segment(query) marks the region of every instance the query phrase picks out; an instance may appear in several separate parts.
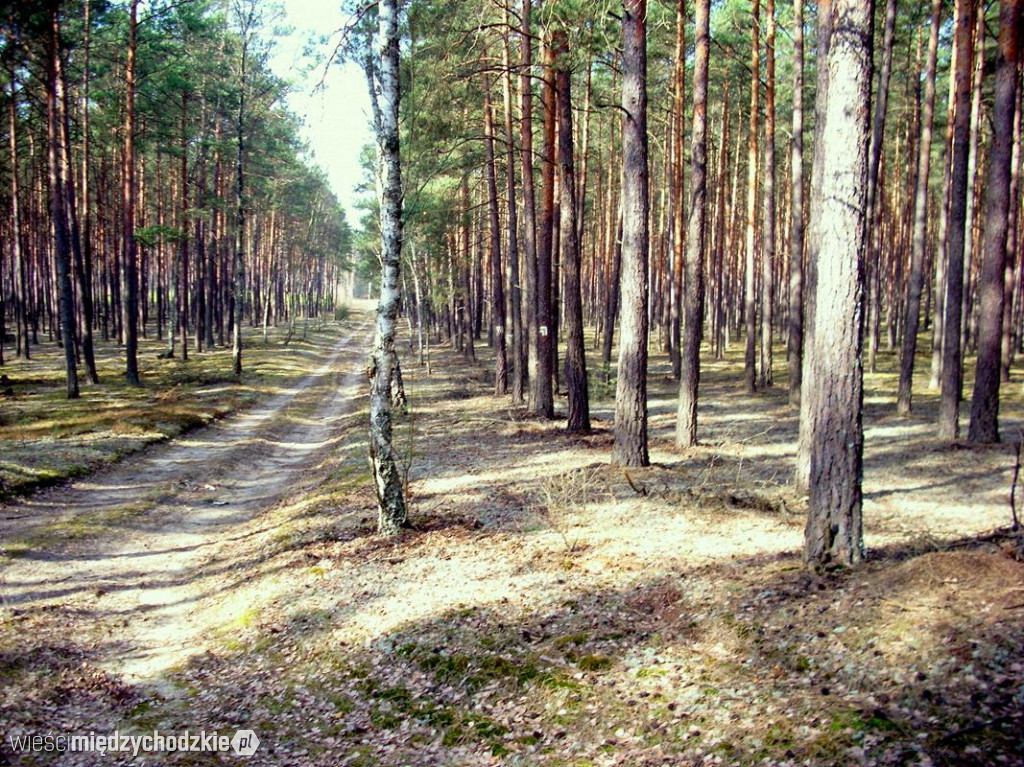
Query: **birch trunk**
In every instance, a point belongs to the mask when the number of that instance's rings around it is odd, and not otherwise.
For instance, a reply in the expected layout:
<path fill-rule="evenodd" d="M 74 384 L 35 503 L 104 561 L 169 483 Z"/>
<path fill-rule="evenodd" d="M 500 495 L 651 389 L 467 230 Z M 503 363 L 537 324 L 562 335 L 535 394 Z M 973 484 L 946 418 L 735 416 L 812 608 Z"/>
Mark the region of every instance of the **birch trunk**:
<path fill-rule="evenodd" d="M 381 171 L 380 229 L 381 233 L 381 293 L 378 305 L 375 340 L 372 355 L 370 405 L 370 458 L 378 504 L 378 533 L 388 536 L 398 534 L 406 523 L 406 506 L 397 456 L 392 444 L 391 384 L 398 362 L 395 346 L 395 326 L 399 304 L 399 279 L 402 242 L 402 185 L 398 123 L 400 99 L 398 13 L 397 0 L 380 0 L 378 8 L 379 24 L 378 41 L 379 77 L 374 77 L 371 52 L 369 79 L 374 83 L 374 113 Z"/>

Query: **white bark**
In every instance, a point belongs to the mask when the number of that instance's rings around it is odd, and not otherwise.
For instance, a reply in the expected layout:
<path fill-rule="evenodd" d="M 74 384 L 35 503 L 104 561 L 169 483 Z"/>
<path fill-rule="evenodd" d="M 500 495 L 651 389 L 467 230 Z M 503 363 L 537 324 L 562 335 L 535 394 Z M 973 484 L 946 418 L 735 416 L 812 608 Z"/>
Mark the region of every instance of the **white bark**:
<path fill-rule="evenodd" d="M 395 328 L 400 298 L 399 285 L 400 258 L 402 243 L 402 209 L 403 195 L 400 162 L 398 119 L 400 98 L 397 0 L 382 0 L 379 4 L 379 67 L 375 78 L 371 67 L 369 74 L 373 83 L 374 112 L 381 171 L 380 221 L 381 241 L 381 293 L 378 305 L 376 329 L 370 372 L 370 457 L 378 503 L 378 532 L 383 535 L 396 535 L 406 523 L 406 506 L 397 456 L 392 445 L 391 382 L 397 371 L 398 362 L 395 347 Z"/>

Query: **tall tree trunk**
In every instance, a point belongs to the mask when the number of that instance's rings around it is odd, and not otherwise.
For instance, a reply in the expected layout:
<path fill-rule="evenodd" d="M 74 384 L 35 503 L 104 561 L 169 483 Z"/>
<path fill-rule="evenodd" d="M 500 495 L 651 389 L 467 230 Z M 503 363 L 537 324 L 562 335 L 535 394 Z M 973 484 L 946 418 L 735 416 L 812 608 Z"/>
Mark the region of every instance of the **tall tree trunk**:
<path fill-rule="evenodd" d="M 958 419 L 962 385 L 962 361 L 960 352 L 961 318 L 964 285 L 963 270 L 966 233 L 968 170 L 971 114 L 973 39 L 978 0 L 960 0 L 955 29 L 956 47 L 955 115 L 952 150 L 951 205 L 949 220 L 949 238 L 946 281 L 943 355 L 938 433 L 940 439 L 955 439 L 958 435 Z"/>
<path fill-rule="evenodd" d="M 793 80 L 793 103 L 791 149 L 791 222 L 790 245 L 790 283 L 787 344 L 789 379 L 789 402 L 791 407 L 798 408 L 800 403 L 804 333 L 804 315 L 803 296 L 804 280 L 803 261 L 804 257 L 803 134 L 804 44 L 804 0 L 794 0 L 793 43 L 794 47 Z"/>
<path fill-rule="evenodd" d="M 74 299 L 71 275 L 71 234 L 69 230 L 65 196 L 67 188 L 64 173 L 66 169 L 61 139 L 62 111 L 64 104 L 61 70 L 60 29 L 59 5 L 50 7 L 49 30 L 47 41 L 47 85 L 46 89 L 47 107 L 48 155 L 50 194 L 50 210 L 54 234 L 54 256 L 56 264 L 60 330 L 63 343 L 66 373 L 66 395 L 69 400 L 79 398 L 79 388 L 75 350 Z"/>
<path fill-rule="evenodd" d="M 1010 381 L 1010 368 L 1014 358 L 1015 350 L 1013 342 L 1015 328 L 1013 321 L 1015 305 L 1019 305 L 1021 297 L 1020 292 L 1015 289 L 1022 264 L 1017 254 L 1019 239 L 1018 231 L 1021 169 L 1022 113 L 1024 106 L 1021 101 L 1021 96 L 1024 91 L 1024 80 L 1018 80 L 1015 101 L 1016 105 L 1013 126 L 1013 144 L 1011 152 L 1011 178 L 1009 196 L 1009 213 L 1006 249 L 1004 314 L 1003 323 L 1003 337 L 1001 345 L 1001 379 L 1004 383 Z"/>
<path fill-rule="evenodd" d="M 814 143 L 807 247 L 804 274 L 804 338 L 813 338 L 816 306 L 820 213 L 819 204 L 823 199 L 820 189 L 828 160 L 825 150 L 823 136 L 829 91 L 829 68 L 819 64 L 828 60 L 833 24 L 834 0 L 820 0 L 817 4 L 816 55 L 817 66 L 816 79 Z M 814 378 L 815 369 L 810 350 L 805 343 L 803 358 L 798 447 L 794 481 L 798 489 L 807 490 L 810 478 L 811 440 L 815 420 L 820 409 L 811 405 L 818 394 Z"/>
<path fill-rule="evenodd" d="M 474 340 L 474 310 L 470 280 L 470 271 L 472 259 L 471 247 L 471 228 L 470 199 L 468 175 L 463 174 L 461 182 L 461 200 L 465 218 L 461 227 L 463 263 L 460 272 L 461 290 L 463 294 L 463 326 L 465 337 L 463 348 L 464 355 L 469 359 L 476 359 Z"/>
<path fill-rule="evenodd" d="M 381 236 L 381 294 L 378 306 L 375 340 L 372 355 L 370 405 L 370 456 L 378 505 L 378 532 L 382 535 L 396 535 L 406 523 L 407 510 L 397 456 L 392 444 L 391 384 L 397 369 L 398 360 L 395 348 L 395 322 L 398 314 L 400 265 L 402 242 L 402 184 L 398 119 L 400 102 L 398 0 L 380 0 L 378 7 L 379 24 L 378 51 L 368 53 L 367 74 L 375 95 L 373 109 L 381 172 L 380 226 Z M 373 59 L 379 55 L 379 78 Z"/>
<path fill-rule="evenodd" d="M 519 229 L 516 202 L 515 169 L 515 157 L 513 131 L 512 84 L 509 31 L 503 35 L 503 90 L 506 149 L 506 183 L 508 218 L 507 224 L 508 250 L 509 297 L 512 326 L 512 382 L 511 391 L 513 403 L 518 404 L 524 402 L 524 386 L 527 377 L 526 340 L 524 336 L 522 316 L 522 288 L 520 280 Z M 505 7 L 505 23 L 509 26 L 509 10 Z M 530 44 L 527 39 L 522 44 Z"/>
<path fill-rule="evenodd" d="M 999 43 L 993 118 L 993 133 L 985 204 L 984 257 L 979 283 L 981 309 L 978 354 L 968 438 L 970 442 L 999 442 L 998 420 L 1002 329 L 1005 296 L 1004 292 L 1006 245 L 1010 207 L 1010 190 L 1013 131 L 1020 50 L 1021 0 L 1001 0 Z"/>
<path fill-rule="evenodd" d="M 874 224 L 869 233 L 869 254 L 868 265 L 870 326 L 869 331 L 869 369 L 876 373 L 876 360 L 879 335 L 879 320 L 881 312 L 880 273 L 881 232 L 879 183 L 885 124 L 888 108 L 889 86 L 891 77 L 893 45 L 897 4 L 897 0 L 887 0 L 883 44 L 883 60 L 879 73 L 871 139 L 868 184 L 868 220 Z"/>
<path fill-rule="evenodd" d="M 178 320 L 181 335 L 182 361 L 188 361 L 188 333 L 190 280 L 189 279 L 189 242 L 187 217 L 188 205 L 188 173 L 187 150 L 188 135 L 187 130 L 187 116 L 188 94 L 183 92 L 180 130 L 181 128 L 181 151 L 180 166 L 181 186 L 180 215 L 181 223 L 180 227 L 181 237 L 179 245 L 180 275 L 179 315 Z M 174 332 L 172 327 L 170 334 Z"/>
<path fill-rule="evenodd" d="M 728 179 L 730 156 L 730 81 L 726 80 L 723 101 L 716 187 L 715 224 L 716 231 L 710 273 L 713 279 L 713 294 L 711 315 L 713 331 L 713 351 L 715 359 L 722 359 L 724 355 L 724 344 L 728 319 L 727 311 L 728 293 L 728 282 L 726 274 L 726 252 L 728 233 L 727 221 L 730 204 L 726 202 L 731 199 Z"/>
<path fill-rule="evenodd" d="M 602 363 L 606 373 L 610 369 L 611 355 L 614 343 L 614 329 L 618 314 L 620 287 L 623 226 L 621 204 L 614 214 L 614 225 L 613 236 L 609 245 L 609 273 L 607 278 L 608 294 L 604 310 L 604 326 L 602 348 Z"/>
<path fill-rule="evenodd" d="M 925 79 L 925 92 L 918 146 L 910 275 L 908 280 L 904 332 L 898 389 L 897 410 L 900 415 L 907 415 L 911 412 L 913 375 L 919 325 L 920 305 L 925 276 L 925 257 L 929 180 L 935 92 L 935 80 L 939 26 L 941 21 L 942 0 L 933 0 L 931 23 Z"/>
<path fill-rule="evenodd" d="M 535 390 L 535 412 L 541 417 L 550 418 L 554 417 L 553 389 L 553 355 L 555 322 L 552 313 L 552 286 L 551 282 L 554 233 L 555 146 L 557 127 L 557 109 L 555 92 L 554 53 L 549 42 L 543 45 L 542 98 L 544 113 L 541 159 L 541 213 L 539 225 L 536 256 L 535 321 L 537 328 L 537 364 L 536 379 L 533 383 Z M 524 0 L 524 31 L 529 19 L 525 9 L 531 0 Z M 523 128 L 525 154 L 527 126 L 524 121 Z M 525 121 L 530 113 L 528 109 L 522 114 Z M 527 76 L 528 70 L 524 70 L 523 78 Z"/>
<path fill-rule="evenodd" d="M 13 63 L 9 62 L 8 67 L 10 90 L 10 98 L 8 106 L 10 173 L 11 224 L 13 279 L 17 285 L 16 318 L 18 337 L 17 343 L 19 356 L 27 360 L 31 358 L 28 309 L 27 258 L 23 248 L 21 224 L 22 224 L 18 167 L 17 82 Z"/>
<path fill-rule="evenodd" d="M 687 223 L 684 217 L 684 153 L 685 117 L 684 113 L 685 95 L 685 65 L 686 59 L 685 36 L 685 0 L 678 0 L 676 17 L 676 45 L 673 75 L 674 81 L 674 104 L 672 117 L 675 128 L 673 132 L 672 159 L 673 242 L 671 293 L 670 348 L 673 377 L 681 381 L 682 369 L 681 351 L 682 341 L 683 266 L 686 255 L 686 231 Z"/>
<path fill-rule="evenodd" d="M 744 274 L 745 357 L 745 378 L 747 391 L 753 393 L 756 389 L 756 271 L 757 198 L 759 109 L 760 65 L 759 35 L 760 31 L 760 0 L 753 0 L 752 6 L 751 49 L 751 89 L 748 136 L 747 141 L 747 200 L 746 245 Z"/>
<path fill-rule="evenodd" d="M 125 71 L 126 100 L 123 139 L 124 144 L 123 157 L 122 200 L 125 290 L 124 301 L 126 376 L 128 384 L 134 386 L 141 385 L 137 356 L 138 345 L 139 283 L 137 267 L 137 249 L 135 235 L 136 201 L 135 120 L 135 68 L 138 0 L 131 0 L 128 44 Z"/>
<path fill-rule="evenodd" d="M 560 183 L 560 210 L 559 237 L 561 244 L 565 310 L 566 349 L 565 370 L 568 399 L 568 414 L 567 429 L 571 432 L 586 432 L 590 430 L 589 397 L 583 331 L 581 280 L 581 257 L 576 218 L 577 211 L 570 82 L 567 36 L 564 30 L 559 29 L 552 32 L 552 46 L 556 59 L 556 94 L 558 106 L 558 140 Z"/>
<path fill-rule="evenodd" d="M 691 183 L 692 188 L 686 256 L 686 275 L 684 293 L 684 316 L 681 361 L 680 392 L 677 413 L 675 441 L 677 446 L 685 447 L 697 444 L 697 409 L 703 315 L 703 258 L 707 243 L 707 154 L 706 149 L 710 22 L 710 0 L 697 0 L 695 11 L 696 40 L 693 101 L 693 121 L 691 151 L 692 170 Z"/>
<path fill-rule="evenodd" d="M 542 351 L 542 346 L 546 349 L 546 338 L 541 339 L 539 308 L 540 292 L 538 286 L 538 251 L 534 173 L 531 69 L 532 63 L 531 0 L 521 0 L 520 76 L 519 81 L 521 159 L 523 198 L 523 257 L 525 261 L 526 299 L 530 321 L 528 325 L 529 340 L 528 351 L 529 411 L 543 418 L 553 417 L 553 401 L 550 370 L 543 360 L 550 360 L 550 351 Z M 553 169 L 546 154 L 542 160 L 545 170 Z M 550 219 L 548 225 L 548 249 L 550 253 Z M 547 327 L 545 318 L 544 331 L 546 336 Z"/>
<path fill-rule="evenodd" d="M 508 393 L 508 377 L 506 351 L 506 308 L 501 248 L 501 239 L 494 151 L 493 129 L 493 111 L 491 102 L 489 78 L 485 75 L 483 79 L 484 99 L 484 111 L 485 151 L 490 229 L 490 261 L 492 284 L 492 317 L 494 333 L 495 361 L 495 395 L 504 395 Z"/>
<path fill-rule="evenodd" d="M 942 149 L 944 156 L 943 166 L 941 203 L 936 234 L 934 281 L 935 305 L 935 314 L 932 331 L 931 369 L 929 383 L 929 390 L 939 389 L 942 364 L 942 349 L 944 341 L 946 274 L 949 249 L 949 220 L 952 186 L 952 147 L 956 105 L 957 51 L 958 38 L 954 38 L 947 99 L 947 116 L 945 136 Z M 956 0 L 955 17 L 959 15 L 959 5 L 962 0 Z"/>
<path fill-rule="evenodd" d="M 623 85 L 622 92 L 623 126 L 622 205 L 623 216 L 620 342 L 619 346 L 613 454 L 613 462 L 628 466 L 645 466 L 649 464 L 647 429 L 648 293 L 649 203 L 647 125 L 647 97 L 646 0 L 626 0 L 624 4 L 623 27 Z"/>
<path fill-rule="evenodd" d="M 977 13 L 975 34 L 974 71 L 972 87 L 969 148 L 968 153 L 967 190 L 964 256 L 963 263 L 963 299 L 961 321 L 961 340 L 960 344 L 961 366 L 971 344 L 971 325 L 973 317 L 973 307 L 972 276 L 975 257 L 975 233 L 977 228 L 975 220 L 978 206 L 979 190 L 977 185 L 982 103 L 982 86 L 985 68 L 985 38 L 986 28 L 984 6 Z"/>
<path fill-rule="evenodd" d="M 249 59 L 249 52 L 257 10 L 256 0 L 248 0 L 248 6 L 239 6 L 241 47 L 240 54 L 239 100 L 236 117 L 235 200 L 235 239 L 233 255 L 233 316 L 232 349 L 233 372 L 237 379 L 242 375 L 243 340 L 242 331 L 246 294 L 246 266 L 247 232 L 245 177 L 247 86 Z"/>
<path fill-rule="evenodd" d="M 805 533 L 804 561 L 813 569 L 854 565 L 862 559 L 862 480 L 863 440 L 862 417 L 863 387 L 861 359 L 863 314 L 863 267 L 866 254 L 867 190 L 873 18 L 873 0 L 835 0 L 837 24 L 830 42 L 828 60 L 829 93 L 822 138 L 831 161 L 816 193 L 822 195 L 816 206 L 829 225 L 819 230 L 818 277 L 816 288 L 816 316 L 812 332 L 810 353 L 818 395 L 813 399 L 820 410 L 812 436 L 808 518 Z"/>
<path fill-rule="evenodd" d="M 99 380 L 95 359 L 93 331 L 95 313 L 92 278 L 91 219 L 89 201 L 89 170 L 90 148 L 89 99 L 91 74 L 90 67 L 91 40 L 90 0 L 83 2 L 83 71 L 82 80 L 83 98 L 81 116 L 82 163 L 81 167 L 82 181 L 80 200 L 76 199 L 75 186 L 70 172 L 73 167 L 69 109 L 65 104 L 63 126 L 66 161 L 69 172 L 67 179 L 71 212 L 73 247 L 82 305 L 82 351 L 87 375 L 91 383 L 98 384 Z M 65 76 L 65 101 L 68 96 Z M 66 75 L 62 66 L 61 75 Z"/>
<path fill-rule="evenodd" d="M 773 383 L 773 364 L 772 345 L 773 335 L 774 277 L 777 215 L 775 193 L 776 170 L 775 151 L 775 0 L 767 0 L 765 11 L 766 21 L 765 48 L 766 52 L 765 129 L 764 155 L 765 159 L 763 201 L 764 210 L 762 236 L 761 325 L 759 387 L 771 387 Z"/>

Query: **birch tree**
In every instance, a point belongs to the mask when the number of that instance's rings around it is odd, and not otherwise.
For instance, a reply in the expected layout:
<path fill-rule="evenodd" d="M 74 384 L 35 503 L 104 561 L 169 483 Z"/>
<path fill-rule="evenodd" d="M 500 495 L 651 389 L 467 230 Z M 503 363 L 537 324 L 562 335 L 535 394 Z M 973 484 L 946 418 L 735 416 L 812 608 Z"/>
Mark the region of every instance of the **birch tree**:
<path fill-rule="evenodd" d="M 388 536 L 398 534 L 406 523 L 407 512 L 398 460 L 393 444 L 391 382 L 397 373 L 398 359 L 395 347 L 395 329 L 400 297 L 399 289 L 402 236 L 403 191 L 400 158 L 399 123 L 400 87 L 399 68 L 398 0 L 380 0 L 378 7 L 378 29 L 376 50 L 369 51 L 366 62 L 368 78 L 372 84 L 372 102 L 374 129 L 378 146 L 380 181 L 380 233 L 381 291 L 377 311 L 376 330 L 370 368 L 370 457 L 378 506 L 378 533 Z"/>

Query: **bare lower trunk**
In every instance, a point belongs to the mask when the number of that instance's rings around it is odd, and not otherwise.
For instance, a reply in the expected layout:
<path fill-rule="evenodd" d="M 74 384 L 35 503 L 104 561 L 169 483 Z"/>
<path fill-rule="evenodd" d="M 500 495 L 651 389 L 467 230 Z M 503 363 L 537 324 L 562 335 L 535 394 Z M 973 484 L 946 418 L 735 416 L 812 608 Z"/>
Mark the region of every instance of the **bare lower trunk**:
<path fill-rule="evenodd" d="M 803 20 L 804 0 L 795 0 L 793 29 L 794 49 L 794 71 L 791 157 L 791 211 L 790 262 L 790 283 L 787 348 L 789 376 L 789 402 L 791 407 L 799 407 L 802 378 L 802 367 L 804 336 L 803 277 L 804 230 L 803 163 L 803 108 L 804 52 Z"/>
<path fill-rule="evenodd" d="M 606 375 L 610 367 L 612 351 L 614 344 L 614 329 L 618 314 L 620 287 L 622 244 L 622 213 L 620 208 L 615 215 L 615 224 L 614 235 L 609 246 L 608 294 L 604 309 L 604 326 L 602 346 L 602 362 Z"/>
<path fill-rule="evenodd" d="M 1013 123 L 1016 106 L 1016 86 L 1019 51 L 1018 29 L 1022 3 L 1018 0 L 1001 0 L 999 44 L 993 124 L 993 135 L 985 202 L 984 256 L 979 283 L 981 310 L 978 355 L 968 439 L 973 442 L 999 442 L 998 420 L 1002 329 L 1005 297 L 1004 292 L 1006 245 L 1009 218 Z"/>
<path fill-rule="evenodd" d="M 60 48 L 60 27 L 59 10 L 55 5 L 50 12 L 50 27 L 47 48 L 47 81 L 46 85 L 49 181 L 50 185 L 50 210 L 55 238 L 54 247 L 58 284 L 59 321 L 64 351 L 66 374 L 66 395 L 69 400 L 79 398 L 79 389 L 75 351 L 74 300 L 71 276 L 71 241 L 66 210 L 63 153 L 60 140 L 61 112 L 63 104 L 61 77 L 59 71 L 61 65 Z"/>
<path fill-rule="evenodd" d="M 879 320 L 881 315 L 880 268 L 881 242 L 881 222 L 879 198 L 879 181 L 881 174 L 885 123 L 888 110 L 889 86 L 891 77 L 893 45 L 897 0 L 887 0 L 884 33 L 882 65 L 879 74 L 872 130 L 868 183 L 869 253 L 866 274 L 869 284 L 868 304 L 870 311 L 870 326 L 868 330 L 869 354 L 869 369 L 875 373 L 879 333 Z"/>
<path fill-rule="evenodd" d="M 819 203 L 823 199 L 819 190 L 828 160 L 825 151 L 822 135 L 828 103 L 829 67 L 817 66 L 816 82 L 814 149 L 809 210 L 808 238 L 804 278 L 804 338 L 814 337 L 819 239 L 818 222 L 820 218 Z M 811 405 L 817 394 L 810 348 L 805 345 L 803 357 L 798 448 L 794 480 L 798 489 L 806 490 L 809 482 L 811 454 L 811 436 L 818 409 Z M 820 0 L 817 5 L 816 55 L 819 62 L 827 61 L 833 26 L 833 0 Z"/>
<path fill-rule="evenodd" d="M 963 268 L 966 233 L 966 212 L 971 109 L 971 63 L 973 59 L 973 33 L 977 11 L 976 0 L 961 0 L 956 21 L 956 47 L 955 118 L 952 149 L 951 201 L 946 279 L 943 356 L 941 376 L 941 393 L 938 432 L 940 439 L 955 439 L 958 435 L 958 419 L 962 385 L 962 362 L 960 352 L 961 318 L 964 285 Z"/>
<path fill-rule="evenodd" d="M 553 416 L 553 401 L 550 391 L 550 372 L 541 363 L 541 342 L 537 310 L 539 294 L 538 290 L 537 235 L 532 124 L 532 87 L 530 74 L 532 65 L 532 45 L 530 15 L 532 0 L 522 0 L 521 7 L 520 73 L 519 84 L 520 110 L 521 162 L 523 196 L 523 252 L 528 320 L 527 324 L 529 337 L 527 366 L 528 370 L 528 406 L 531 412 L 538 416 L 549 417 Z M 545 376 L 540 375 L 542 368 L 547 371 Z"/>
<path fill-rule="evenodd" d="M 535 386 L 535 413 L 541 417 L 550 418 L 554 417 L 553 386 L 553 359 L 556 340 L 554 335 L 557 324 L 552 314 L 552 263 L 555 235 L 554 196 L 555 176 L 555 147 L 557 127 L 557 114 L 554 75 L 554 56 L 550 44 L 543 46 L 543 98 L 544 114 L 541 162 L 541 215 L 538 231 L 536 270 L 536 301 L 535 320 L 537 327 L 537 370 Z M 527 18 L 524 14 L 524 26 Z"/>
<path fill-rule="evenodd" d="M 373 51 L 368 60 L 367 73 L 376 93 L 374 119 L 381 162 L 380 228 L 381 232 L 381 293 L 378 305 L 376 331 L 370 371 L 370 458 L 378 504 L 378 532 L 383 535 L 395 535 L 405 526 L 407 513 L 398 459 L 392 444 L 392 405 L 391 388 L 398 362 L 395 346 L 395 325 L 399 304 L 399 277 L 402 240 L 402 185 L 398 123 L 400 94 L 399 85 L 399 52 L 397 0 L 382 0 L 379 4 L 379 78 L 374 74 Z"/>
<path fill-rule="evenodd" d="M 136 195 L 135 164 L 135 66 L 137 15 L 138 0 L 132 0 L 127 57 L 125 72 L 126 94 L 123 164 L 123 219 L 125 291 L 124 302 L 126 377 L 129 385 L 138 386 L 140 382 L 137 357 L 138 339 L 138 295 L 137 250 L 135 236 Z"/>
<path fill-rule="evenodd" d="M 484 93 L 484 124 L 486 169 L 490 234 L 490 259 L 492 286 L 492 315 L 495 355 L 495 384 L 494 391 L 496 395 L 505 395 L 508 391 L 508 377 L 506 347 L 506 308 L 501 248 L 501 239 L 494 151 L 493 128 L 493 114 L 489 90 L 489 80 L 485 74 L 483 81 Z"/>
<path fill-rule="evenodd" d="M 581 280 L 581 257 L 576 220 L 576 184 L 574 162 L 570 78 L 568 66 L 567 36 L 563 30 L 553 32 L 552 46 L 556 55 L 556 89 L 558 105 L 558 135 L 561 203 L 560 208 L 559 237 L 563 256 L 566 345 L 565 371 L 568 400 L 568 416 L 567 427 L 570 432 L 585 432 L 590 430 L 589 396 L 583 335 Z"/>
<path fill-rule="evenodd" d="M 836 0 L 838 24 L 830 42 L 828 59 L 829 95 L 822 135 L 830 160 L 819 189 L 818 211 L 830 225 L 819 230 L 818 277 L 816 288 L 816 317 L 811 338 L 810 356 L 817 393 L 814 402 L 819 411 L 811 437 L 811 459 L 808 518 L 805 533 L 805 562 L 814 569 L 854 565 L 862 559 L 862 380 L 863 268 L 866 252 L 866 203 L 871 82 L 873 2 L 858 0 Z"/>
<path fill-rule="evenodd" d="M 1015 289 L 1022 260 L 1017 256 L 1019 237 L 1018 232 L 1021 166 L 1021 132 L 1022 110 L 1021 96 L 1024 91 L 1024 81 L 1018 81 L 1015 99 L 1015 112 L 1013 126 L 1013 145 L 1011 153 L 1011 178 L 1009 196 L 1009 213 L 1006 249 L 1004 311 L 1001 348 L 1001 381 L 1005 383 L 1010 381 L 1010 370 L 1016 351 L 1013 342 L 1015 328 L 1013 322 L 1015 305 L 1020 303 L 1020 294 Z"/>
<path fill-rule="evenodd" d="M 511 393 L 513 402 L 518 404 L 524 402 L 524 385 L 526 381 L 526 345 L 523 331 L 522 312 L 522 289 L 520 278 L 519 233 L 516 198 L 512 100 L 511 63 L 509 35 L 505 34 L 503 50 L 505 71 L 503 75 L 503 99 L 505 123 L 506 155 L 506 170 L 508 261 L 510 318 L 512 323 L 512 378 Z M 510 21 L 507 7 L 505 13 L 506 24 Z M 525 39 L 522 44 L 530 44 Z"/>
<path fill-rule="evenodd" d="M 753 0 L 751 71 L 751 93 L 747 147 L 747 216 L 744 282 L 745 350 L 745 379 L 747 392 L 753 393 L 756 389 L 756 319 L 756 265 L 757 201 L 759 108 L 759 61 L 760 0 Z"/>
<path fill-rule="evenodd" d="M 764 172 L 762 249 L 761 270 L 761 323 L 759 387 L 769 387 L 773 385 L 773 359 L 772 350 L 774 269 L 775 265 L 776 223 L 775 183 L 776 179 L 775 140 L 775 0 L 767 0 L 765 12 L 766 22 L 766 64 Z"/>
<path fill-rule="evenodd" d="M 928 191 L 935 92 L 935 79 L 939 25 L 941 20 L 942 0 L 933 0 L 933 5 L 925 82 L 925 95 L 921 121 L 921 132 L 918 149 L 910 274 L 908 280 L 903 342 L 898 390 L 897 410 L 902 416 L 911 413 L 913 376 L 919 326 L 920 306 L 924 283 Z"/>
<path fill-rule="evenodd" d="M 647 437 L 648 279 L 649 212 L 646 73 L 647 67 L 646 38 L 646 0 L 628 0 L 624 4 L 623 33 L 624 37 L 622 105 L 623 109 L 623 145 L 622 204 L 623 212 L 621 316 L 616 397 L 613 462 L 628 466 L 645 466 L 649 464 Z"/>
<path fill-rule="evenodd" d="M 674 97 L 671 170 L 672 232 L 671 311 L 669 322 L 669 345 L 673 378 L 681 380 L 682 315 L 684 262 L 686 258 L 686 232 L 687 222 L 684 217 L 684 180 L 685 92 L 686 47 L 685 42 L 685 0 L 678 0 L 676 17 L 676 45 L 673 75 L 675 92 Z"/>
<path fill-rule="evenodd" d="M 693 103 L 693 121 L 691 151 L 692 172 L 691 181 L 692 188 L 687 240 L 683 309 L 684 315 L 680 356 L 680 392 L 677 413 L 675 442 L 677 446 L 691 446 L 697 444 L 697 407 L 704 298 L 703 259 L 707 241 L 707 154 L 706 149 L 708 72 L 709 68 L 710 0 L 698 0 L 695 9 L 696 40 Z"/>

